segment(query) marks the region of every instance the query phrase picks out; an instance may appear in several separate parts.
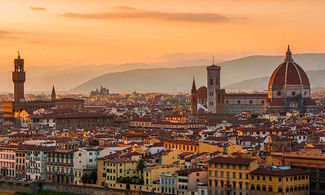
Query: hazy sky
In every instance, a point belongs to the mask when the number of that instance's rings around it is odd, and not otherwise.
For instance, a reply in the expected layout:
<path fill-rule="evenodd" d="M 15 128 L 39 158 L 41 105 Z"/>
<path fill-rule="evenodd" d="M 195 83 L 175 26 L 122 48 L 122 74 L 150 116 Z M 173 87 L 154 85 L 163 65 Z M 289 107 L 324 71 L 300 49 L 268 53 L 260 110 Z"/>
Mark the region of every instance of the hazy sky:
<path fill-rule="evenodd" d="M 20 50 L 26 62 L 26 66 L 43 65 L 91 64 L 142 62 L 151 62 L 195 58 L 210 58 L 213 54 L 218 59 L 225 59 L 254 54 L 284 54 L 288 42 L 291 46 L 294 53 L 313 52 L 323 52 L 325 43 L 325 0 L 319 0 L 0 0 L 1 4 L 0 9 L 0 62 L 2 70 L 8 70 L 12 68 L 13 59 L 16 55 L 17 50 Z"/>

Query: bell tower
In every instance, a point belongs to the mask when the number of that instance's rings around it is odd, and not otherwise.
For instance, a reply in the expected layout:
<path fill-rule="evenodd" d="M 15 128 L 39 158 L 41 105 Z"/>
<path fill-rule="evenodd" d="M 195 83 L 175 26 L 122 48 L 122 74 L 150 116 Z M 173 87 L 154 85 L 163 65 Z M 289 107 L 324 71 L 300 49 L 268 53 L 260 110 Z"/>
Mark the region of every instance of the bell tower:
<path fill-rule="evenodd" d="M 195 81 L 193 76 L 193 80 L 191 92 L 191 115 L 193 116 L 197 115 L 197 93 Z"/>
<path fill-rule="evenodd" d="M 21 60 L 19 50 L 17 59 L 14 60 L 14 70 L 12 73 L 12 78 L 14 85 L 14 101 L 17 102 L 24 100 L 24 86 L 25 78 L 24 63 L 24 59 L 22 59 Z"/>

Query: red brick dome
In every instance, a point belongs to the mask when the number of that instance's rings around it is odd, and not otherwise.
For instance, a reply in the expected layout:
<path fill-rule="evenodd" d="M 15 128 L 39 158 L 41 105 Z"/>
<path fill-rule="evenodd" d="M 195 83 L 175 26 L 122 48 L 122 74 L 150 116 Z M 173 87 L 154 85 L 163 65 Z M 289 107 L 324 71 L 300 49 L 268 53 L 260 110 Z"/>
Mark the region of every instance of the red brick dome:
<path fill-rule="evenodd" d="M 207 87 L 204 86 L 200 87 L 197 91 L 197 98 L 200 99 L 207 99 Z"/>
<path fill-rule="evenodd" d="M 281 89 L 285 86 L 301 86 L 304 88 L 310 88 L 310 83 L 308 78 L 305 72 L 298 64 L 293 61 L 291 52 L 289 46 L 288 48 L 287 54 L 285 60 L 285 61 L 278 66 L 273 72 L 269 82 L 269 89 Z"/>

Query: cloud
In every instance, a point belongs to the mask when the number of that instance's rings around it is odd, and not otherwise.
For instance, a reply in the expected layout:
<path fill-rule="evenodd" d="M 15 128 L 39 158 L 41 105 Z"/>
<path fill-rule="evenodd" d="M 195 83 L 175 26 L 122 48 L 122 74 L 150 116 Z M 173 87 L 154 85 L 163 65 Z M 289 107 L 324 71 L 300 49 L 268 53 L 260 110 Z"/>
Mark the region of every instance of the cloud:
<path fill-rule="evenodd" d="M 47 8 L 41 7 L 30 6 L 29 9 L 33 11 L 45 11 L 46 9 Z"/>
<path fill-rule="evenodd" d="M 0 39 L 13 39 L 17 38 L 13 35 L 17 33 L 9 31 L 1 30 L 0 31 Z"/>
<path fill-rule="evenodd" d="M 146 10 L 138 9 L 126 6 L 119 6 L 112 9 L 114 10 L 110 12 L 94 13 L 65 13 L 61 16 L 72 18 L 91 19 L 132 19 L 136 18 L 149 19 L 156 19 L 165 21 L 196 22 L 225 22 L 230 20 L 230 18 L 220 14 L 210 13 L 189 13 L 163 12 Z"/>

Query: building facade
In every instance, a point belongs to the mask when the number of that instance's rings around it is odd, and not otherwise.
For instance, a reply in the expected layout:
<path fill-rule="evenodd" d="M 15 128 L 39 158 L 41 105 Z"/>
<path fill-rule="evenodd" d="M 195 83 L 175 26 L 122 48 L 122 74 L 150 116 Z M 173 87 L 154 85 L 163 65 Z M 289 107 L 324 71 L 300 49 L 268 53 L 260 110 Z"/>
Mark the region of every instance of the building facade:
<path fill-rule="evenodd" d="M 47 173 L 47 181 L 51 183 L 66 184 L 72 184 L 74 183 L 73 164 L 73 157 L 74 151 L 72 150 L 65 150 L 58 149 L 50 151 L 47 154 L 47 169 L 46 167 Z"/>
<path fill-rule="evenodd" d="M 298 194 L 309 195 L 309 172 L 304 170 L 287 167 L 278 167 L 272 166 L 274 167 L 261 167 L 251 172 L 250 173 L 250 190 L 251 190 L 250 194 L 255 195 L 274 195 L 279 194 L 286 193 L 294 195 L 300 195 Z"/>
<path fill-rule="evenodd" d="M 256 159 L 244 158 L 221 157 L 217 157 L 208 161 L 208 180 L 209 194 L 226 194 L 227 192 L 231 192 L 231 194 L 242 194 L 244 195 L 249 194 L 249 173 L 254 170 L 258 168 L 258 164 Z"/>

